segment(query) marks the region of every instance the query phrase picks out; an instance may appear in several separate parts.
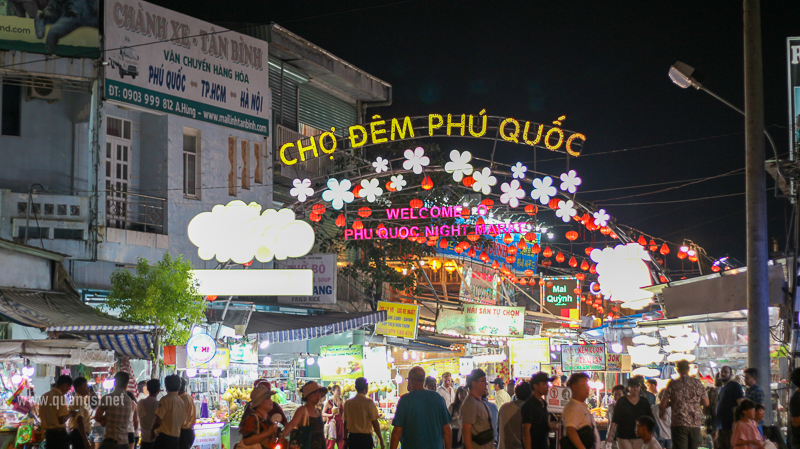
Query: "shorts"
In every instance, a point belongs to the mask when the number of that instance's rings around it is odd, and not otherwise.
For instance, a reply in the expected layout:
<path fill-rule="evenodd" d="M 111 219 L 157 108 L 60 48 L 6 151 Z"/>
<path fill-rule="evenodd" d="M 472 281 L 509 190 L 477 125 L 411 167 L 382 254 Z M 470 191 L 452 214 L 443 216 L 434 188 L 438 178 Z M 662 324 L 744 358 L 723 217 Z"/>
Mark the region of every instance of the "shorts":
<path fill-rule="evenodd" d="M 105 436 L 105 428 L 102 426 L 94 426 L 88 438 L 90 442 L 101 443 Z"/>

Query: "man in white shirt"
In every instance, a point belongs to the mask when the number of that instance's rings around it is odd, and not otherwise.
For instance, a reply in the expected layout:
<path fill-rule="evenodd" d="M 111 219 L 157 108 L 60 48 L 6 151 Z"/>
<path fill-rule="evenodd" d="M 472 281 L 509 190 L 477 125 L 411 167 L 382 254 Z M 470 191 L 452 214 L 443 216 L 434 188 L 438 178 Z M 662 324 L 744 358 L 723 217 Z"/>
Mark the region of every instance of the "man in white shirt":
<path fill-rule="evenodd" d="M 642 449 L 662 449 L 660 444 L 653 435 L 656 423 L 653 419 L 648 416 L 642 416 L 636 420 L 636 436 L 644 442 Z"/>
<path fill-rule="evenodd" d="M 577 449 L 597 449 L 599 446 L 600 438 L 592 415 L 585 401 L 589 397 L 590 391 L 588 383 L 589 378 L 585 373 L 579 372 L 571 375 L 567 383 L 567 387 L 571 389 L 572 395 L 570 401 L 566 404 L 562 413 L 562 419 L 566 434 L 570 439 Z M 593 444 L 589 447 L 586 446 L 580 437 L 578 431 L 587 426 L 591 426 L 593 430 Z"/>
<path fill-rule="evenodd" d="M 149 395 L 137 403 L 137 409 L 140 421 L 141 435 L 141 449 L 153 449 L 153 446 L 155 437 L 153 433 L 153 424 L 159 404 L 158 396 L 161 390 L 160 379 L 150 379 L 146 384 L 145 388 Z"/>
<path fill-rule="evenodd" d="M 510 395 L 505 391 L 504 386 L 505 384 L 502 378 L 498 377 L 493 380 L 495 395 L 495 405 L 499 408 L 504 404 L 511 401 Z"/>
<path fill-rule="evenodd" d="M 452 377 L 450 372 L 445 372 L 442 376 L 442 385 L 438 386 L 437 392 L 441 395 L 444 400 L 447 407 L 448 411 L 455 398 L 455 390 L 453 387 Z"/>

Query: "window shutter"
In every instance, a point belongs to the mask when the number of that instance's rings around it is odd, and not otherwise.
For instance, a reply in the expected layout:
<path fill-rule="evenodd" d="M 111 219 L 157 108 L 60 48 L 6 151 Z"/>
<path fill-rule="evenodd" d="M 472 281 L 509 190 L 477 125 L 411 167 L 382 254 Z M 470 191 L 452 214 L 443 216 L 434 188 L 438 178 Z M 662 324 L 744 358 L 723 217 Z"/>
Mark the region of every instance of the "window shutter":
<path fill-rule="evenodd" d="M 300 95 L 300 107 L 299 114 L 300 122 L 326 132 L 330 131 L 330 127 L 336 127 L 336 135 L 341 135 L 351 126 L 357 123 L 357 113 L 355 105 L 351 104 L 309 84 L 301 84 L 299 89 Z"/>
<path fill-rule="evenodd" d="M 269 64 L 269 83 L 272 94 L 272 101 L 274 120 L 275 124 L 281 125 L 292 130 L 297 131 L 299 127 L 298 120 L 297 95 L 299 83 L 297 79 L 284 70 L 283 83 L 283 88 L 281 88 L 281 70 L 279 65 Z M 281 97 L 283 94 L 283 103 L 281 103 Z"/>

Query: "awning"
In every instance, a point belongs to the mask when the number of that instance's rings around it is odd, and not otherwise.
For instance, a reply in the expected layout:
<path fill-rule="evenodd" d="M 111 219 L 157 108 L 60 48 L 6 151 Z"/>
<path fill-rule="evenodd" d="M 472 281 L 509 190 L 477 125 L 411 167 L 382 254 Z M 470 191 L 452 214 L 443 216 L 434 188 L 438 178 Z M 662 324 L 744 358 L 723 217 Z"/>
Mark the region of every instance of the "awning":
<path fill-rule="evenodd" d="M 379 311 L 375 312 L 343 313 L 333 313 L 321 315 L 294 315 L 274 313 L 253 312 L 246 330 L 247 334 L 258 333 L 261 338 L 274 343 L 299 340 L 303 340 L 337 334 L 356 329 L 369 325 L 374 325 L 387 319 L 387 311 Z"/>
<path fill-rule="evenodd" d="M 152 339 L 150 334 L 85 334 L 88 339 L 99 344 L 101 348 L 114 351 L 119 355 L 133 359 L 151 359 Z"/>
<path fill-rule="evenodd" d="M 101 349 L 99 344 L 94 342 L 78 340 L 59 339 L 61 340 L 0 340 L 0 361 L 20 361 L 27 359 L 35 363 L 49 364 L 61 366 L 82 364 L 90 367 L 111 366 L 116 362 L 114 352 Z"/>

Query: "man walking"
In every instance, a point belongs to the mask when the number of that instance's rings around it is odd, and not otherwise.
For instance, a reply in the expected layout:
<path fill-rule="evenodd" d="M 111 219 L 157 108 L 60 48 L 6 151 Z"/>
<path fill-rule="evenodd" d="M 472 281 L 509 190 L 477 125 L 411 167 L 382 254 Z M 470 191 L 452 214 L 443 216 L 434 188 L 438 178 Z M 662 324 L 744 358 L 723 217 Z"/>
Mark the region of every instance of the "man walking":
<path fill-rule="evenodd" d="M 723 366 L 720 371 L 719 376 L 723 386 L 719 390 L 716 413 L 716 423 L 715 427 L 716 433 L 715 442 L 715 449 L 731 449 L 731 442 L 732 430 L 734 422 L 734 411 L 737 406 L 744 398 L 741 386 L 736 381 L 732 380 L 733 374 L 731 367 L 727 366 Z"/>
<path fill-rule="evenodd" d="M 452 376 L 450 372 L 445 372 L 442 376 L 442 385 L 438 386 L 437 392 L 441 395 L 445 402 L 446 407 L 449 409 L 453 402 L 455 398 L 455 390 L 453 387 Z"/>
<path fill-rule="evenodd" d="M 99 405 L 96 411 L 95 420 L 105 427 L 105 436 L 102 445 L 105 447 L 114 446 L 118 449 L 128 449 L 128 433 L 133 421 L 133 403 L 126 391 L 131 376 L 126 372 L 120 371 L 115 374 L 115 381 L 114 390 L 110 393 L 102 397 Z M 112 439 L 113 443 L 107 441 Z"/>
<path fill-rule="evenodd" d="M 690 363 L 684 360 L 676 363 L 679 378 L 670 381 L 659 404 L 660 408 L 664 410 L 671 407 L 671 434 L 673 449 L 697 449 L 701 439 L 701 429 L 704 419 L 704 415 L 701 407 L 708 406 L 709 400 L 702 382 L 689 376 Z"/>
<path fill-rule="evenodd" d="M 381 449 L 385 448 L 383 436 L 380 430 L 378 419 L 378 410 L 375 404 L 371 399 L 367 397 L 368 389 L 368 383 L 365 378 L 359 377 L 355 381 L 356 396 L 346 401 L 343 408 L 344 432 L 345 441 L 350 449 L 370 449 L 374 448 L 372 436 L 373 431 L 377 434 L 380 444 Z"/>
<path fill-rule="evenodd" d="M 595 449 L 599 447 L 600 437 L 592 414 L 585 401 L 589 396 L 591 390 L 588 384 L 589 379 L 588 375 L 582 372 L 572 374 L 567 382 L 567 386 L 571 389 L 572 394 L 571 398 L 565 406 L 562 415 L 562 419 L 566 434 L 577 449 Z M 589 437 L 588 433 L 584 433 L 583 438 L 579 435 L 578 430 L 588 426 L 592 428 L 591 437 Z"/>
<path fill-rule="evenodd" d="M 70 438 L 72 449 L 91 449 L 88 445 L 88 434 L 87 430 L 90 429 L 91 409 L 89 402 L 90 400 L 90 392 L 87 379 L 83 377 L 77 377 L 72 384 L 75 392 L 69 411 L 75 411 L 76 415 L 69 420 Z"/>
<path fill-rule="evenodd" d="M 158 396 L 161 390 L 160 380 L 156 379 L 149 379 L 146 384 L 145 391 L 149 394 L 145 398 L 139 401 L 137 405 L 137 409 L 140 422 L 141 434 L 141 449 L 153 449 L 154 440 L 153 425 L 159 403 Z"/>
<path fill-rule="evenodd" d="M 65 395 L 72 387 L 73 381 L 71 377 L 67 375 L 61 375 L 57 380 L 55 386 L 41 397 L 39 411 L 41 422 L 41 427 L 45 432 L 45 438 L 46 446 L 50 449 L 69 449 L 70 443 L 70 436 L 67 432 L 66 425 L 67 420 L 74 417 L 77 413 L 75 410 L 71 411 L 68 408 Z"/>
<path fill-rule="evenodd" d="M 495 394 L 495 405 L 499 408 L 504 404 L 511 401 L 511 397 L 504 389 L 504 382 L 502 378 L 497 377 L 492 382 L 494 386 Z"/>
<path fill-rule="evenodd" d="M 465 449 L 492 449 L 494 445 L 494 430 L 491 411 L 483 401 L 483 396 L 487 394 L 488 383 L 485 372 L 480 369 L 473 369 L 466 382 L 469 388 L 469 395 L 462 405 L 462 421 L 463 443 Z M 501 388 L 500 392 L 506 395 L 508 394 Z M 500 381 L 502 386 L 502 378 Z"/>
<path fill-rule="evenodd" d="M 532 394 L 531 386 L 526 382 L 521 382 L 515 387 L 514 394 L 515 399 L 503 405 L 498 412 L 498 449 L 523 449 L 523 423 L 521 409 Z"/>
<path fill-rule="evenodd" d="M 408 371 L 407 383 L 409 392 L 400 398 L 392 424 L 394 428 L 391 436 L 390 449 L 397 449 L 398 443 L 402 443 L 403 449 L 451 449 L 452 435 L 450 425 L 451 417 L 441 396 L 435 392 L 424 390 L 425 372 L 422 367 L 417 366 Z"/>
<path fill-rule="evenodd" d="M 195 439 L 194 426 L 196 422 L 196 410 L 194 402 L 191 396 L 187 393 L 186 388 L 188 381 L 187 379 L 181 379 L 181 387 L 178 395 L 181 399 L 184 405 L 184 419 L 182 423 L 179 439 L 179 449 L 191 449 L 192 446 Z"/>
<path fill-rule="evenodd" d="M 155 437 L 153 449 L 179 449 L 179 440 L 181 432 L 181 427 L 186 417 L 184 401 L 179 397 L 179 391 L 181 387 L 181 380 L 179 376 L 175 375 L 165 376 L 165 386 L 168 394 L 160 399 L 155 418 L 152 427 Z"/>
<path fill-rule="evenodd" d="M 549 390 L 549 376 L 543 372 L 539 372 L 532 377 L 530 383 L 532 387 L 532 396 L 521 406 L 521 416 L 523 424 L 523 443 L 524 449 L 549 449 L 549 415 L 547 409 L 546 396 Z"/>

